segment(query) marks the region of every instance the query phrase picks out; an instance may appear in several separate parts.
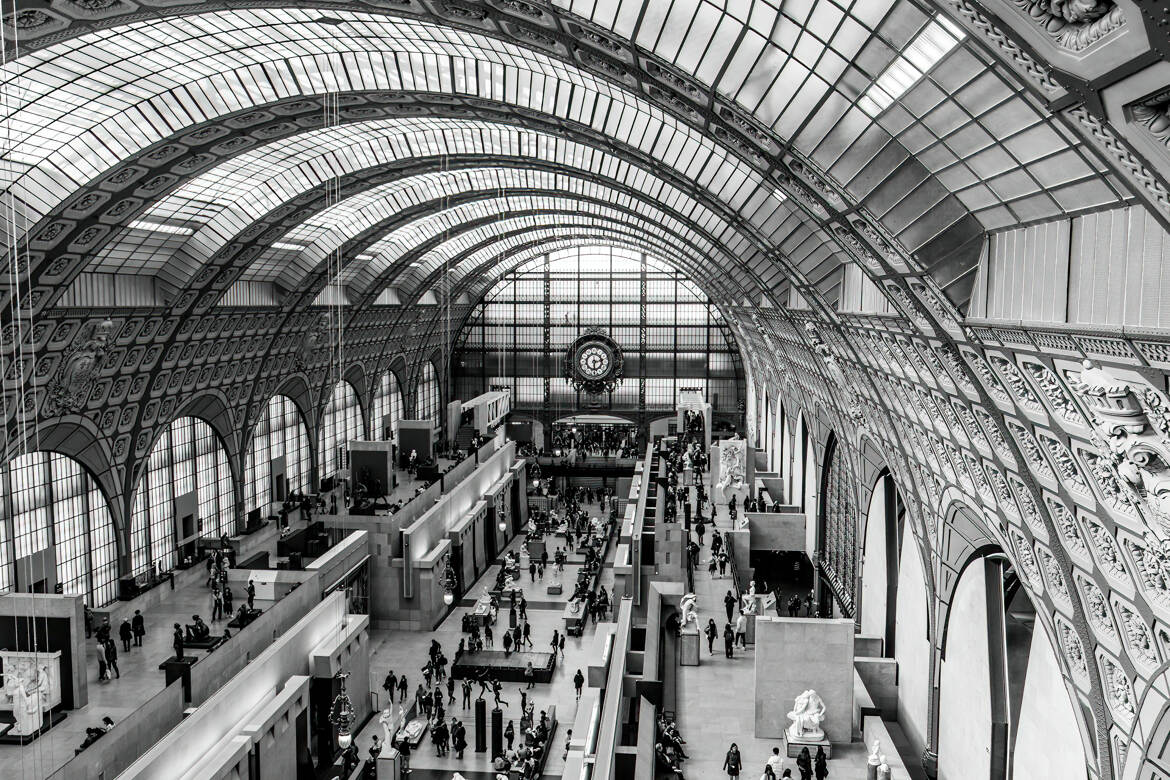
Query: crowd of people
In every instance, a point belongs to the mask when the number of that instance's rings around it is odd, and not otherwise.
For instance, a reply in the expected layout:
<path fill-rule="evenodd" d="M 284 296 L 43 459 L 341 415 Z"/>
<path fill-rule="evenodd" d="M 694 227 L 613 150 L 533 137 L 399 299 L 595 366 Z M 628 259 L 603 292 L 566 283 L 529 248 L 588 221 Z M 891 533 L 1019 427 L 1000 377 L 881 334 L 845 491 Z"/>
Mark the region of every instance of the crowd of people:
<path fill-rule="evenodd" d="M 638 456 L 639 451 L 637 429 L 632 425 L 585 424 L 570 426 L 556 423 L 551 430 L 550 441 L 553 450 L 565 454 L 576 453 L 580 456 L 611 457 L 629 458 Z"/>

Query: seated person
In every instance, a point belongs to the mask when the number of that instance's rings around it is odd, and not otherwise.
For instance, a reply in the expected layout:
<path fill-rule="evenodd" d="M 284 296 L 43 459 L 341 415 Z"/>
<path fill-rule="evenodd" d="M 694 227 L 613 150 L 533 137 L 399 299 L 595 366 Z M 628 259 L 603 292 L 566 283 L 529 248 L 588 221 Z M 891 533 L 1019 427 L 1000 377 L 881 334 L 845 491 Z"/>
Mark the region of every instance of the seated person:
<path fill-rule="evenodd" d="M 680 767 L 674 762 L 666 751 L 661 743 L 657 743 L 655 746 L 656 761 L 659 767 L 674 773 L 681 779 L 682 773 Z"/>
<path fill-rule="evenodd" d="M 496 756 L 492 766 L 495 771 L 501 773 L 506 773 L 511 767 L 511 762 L 502 754 Z"/>
<path fill-rule="evenodd" d="M 210 628 L 204 623 L 199 615 L 193 615 L 194 624 L 187 624 L 185 627 L 185 634 L 187 640 L 201 641 L 209 638 L 210 634 Z"/>

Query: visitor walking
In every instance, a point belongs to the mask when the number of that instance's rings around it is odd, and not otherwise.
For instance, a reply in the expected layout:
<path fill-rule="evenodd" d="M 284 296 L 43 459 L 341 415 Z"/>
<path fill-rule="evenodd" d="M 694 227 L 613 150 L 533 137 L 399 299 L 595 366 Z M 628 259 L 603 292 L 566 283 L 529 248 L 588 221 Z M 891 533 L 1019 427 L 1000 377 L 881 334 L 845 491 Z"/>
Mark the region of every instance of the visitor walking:
<path fill-rule="evenodd" d="M 105 648 L 106 662 L 110 670 L 114 672 L 116 678 L 120 679 L 120 672 L 117 661 L 118 655 L 118 651 L 115 642 L 111 639 L 107 639 L 105 643 Z"/>
<path fill-rule="evenodd" d="M 745 651 L 747 645 L 746 641 L 747 617 L 741 612 L 736 619 L 735 628 L 735 642 L 741 646 Z"/>
<path fill-rule="evenodd" d="M 709 654 L 713 654 L 713 644 L 718 636 L 718 629 L 712 617 L 704 630 L 708 641 Z"/>
<path fill-rule="evenodd" d="M 142 639 L 145 634 L 145 622 L 140 610 L 136 610 L 131 621 L 132 629 L 135 641 L 135 646 L 142 647 Z"/>
<path fill-rule="evenodd" d="M 824 780 L 829 774 L 827 766 L 827 758 L 823 748 L 819 745 L 814 760 L 814 773 L 816 780 Z"/>
<path fill-rule="evenodd" d="M 406 675 L 405 674 L 400 677 L 398 682 L 399 698 L 399 703 L 405 703 L 408 690 L 408 684 Z"/>
<path fill-rule="evenodd" d="M 580 700 L 582 694 L 582 690 L 584 682 L 584 677 L 582 672 L 579 668 L 575 674 L 573 680 L 576 692 L 576 699 Z"/>
<path fill-rule="evenodd" d="M 742 767 L 742 758 L 736 743 L 732 743 L 726 754 L 723 768 L 727 773 L 728 778 L 738 778 Z"/>
<path fill-rule="evenodd" d="M 527 605 L 527 600 L 522 594 L 519 601 L 519 617 L 524 620 L 527 621 L 528 618 L 526 609 Z"/>
<path fill-rule="evenodd" d="M 507 749 L 510 753 L 512 749 L 515 736 L 515 729 L 513 720 L 510 719 L 505 728 L 503 734 L 507 744 Z"/>
<path fill-rule="evenodd" d="M 727 622 L 731 622 L 733 619 L 733 615 L 734 609 L 738 601 L 729 589 L 724 598 L 725 609 L 727 617 Z"/>
<path fill-rule="evenodd" d="M 700 546 L 704 546 L 705 542 L 706 524 L 701 518 L 695 523 L 694 529 Z"/>
<path fill-rule="evenodd" d="M 99 671 L 99 681 L 104 681 L 108 680 L 108 674 L 106 658 L 104 647 L 99 639 L 96 643 L 96 655 Z"/>
<path fill-rule="evenodd" d="M 397 685 L 397 677 L 392 670 L 389 670 L 386 675 L 382 687 L 387 692 L 388 701 L 393 704 L 394 701 L 394 696 Z"/>
<path fill-rule="evenodd" d="M 727 658 L 733 658 L 734 634 L 731 624 L 727 622 L 723 634 L 725 645 L 725 654 Z"/>
<path fill-rule="evenodd" d="M 561 658 L 564 659 L 564 653 L 565 643 L 566 639 L 565 634 L 561 634 L 559 640 L 558 648 L 559 648 Z"/>

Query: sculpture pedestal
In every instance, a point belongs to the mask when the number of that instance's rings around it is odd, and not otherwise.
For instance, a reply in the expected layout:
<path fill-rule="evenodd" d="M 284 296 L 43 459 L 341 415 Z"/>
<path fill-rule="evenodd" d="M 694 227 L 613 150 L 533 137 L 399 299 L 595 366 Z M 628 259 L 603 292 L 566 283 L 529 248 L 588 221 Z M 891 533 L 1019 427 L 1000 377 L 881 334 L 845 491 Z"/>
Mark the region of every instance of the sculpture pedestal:
<path fill-rule="evenodd" d="M 815 757 L 818 747 L 823 748 L 827 759 L 832 759 L 832 747 L 830 742 L 826 739 L 817 741 L 809 740 L 796 740 L 790 737 L 786 733 L 785 740 L 787 747 L 787 756 L 790 758 L 795 758 L 799 756 L 802 749 L 807 747 L 811 755 Z"/>
<path fill-rule="evenodd" d="M 755 645 L 755 631 L 756 615 L 746 615 L 747 620 L 746 633 L 746 640 L 748 644 Z"/>
<path fill-rule="evenodd" d="M 701 639 L 698 631 L 693 625 L 687 627 L 682 630 L 680 638 L 680 666 L 699 666 Z"/>

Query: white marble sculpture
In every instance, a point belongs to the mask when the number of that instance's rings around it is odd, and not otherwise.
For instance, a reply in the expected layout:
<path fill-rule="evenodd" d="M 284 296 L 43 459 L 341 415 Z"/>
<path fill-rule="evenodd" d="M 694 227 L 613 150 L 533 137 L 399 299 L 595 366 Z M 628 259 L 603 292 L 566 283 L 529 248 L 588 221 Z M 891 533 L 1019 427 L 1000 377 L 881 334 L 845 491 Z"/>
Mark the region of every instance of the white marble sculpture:
<path fill-rule="evenodd" d="M 743 489 L 747 474 L 747 441 L 742 439 L 727 439 L 720 442 L 719 449 L 720 457 L 718 487 L 725 492 L 729 487 L 734 490 Z"/>
<path fill-rule="evenodd" d="M 389 745 L 393 745 L 393 730 L 392 725 L 394 721 L 393 715 L 390 707 L 386 707 L 379 716 L 379 723 L 383 729 L 385 735 L 384 740 L 384 744 Z"/>
<path fill-rule="evenodd" d="M 680 601 L 681 619 L 680 628 L 685 628 L 691 621 L 698 627 L 698 619 L 696 607 L 696 596 L 692 593 L 688 593 L 683 596 Z"/>
<path fill-rule="evenodd" d="M 758 608 L 758 604 L 756 596 L 752 593 L 746 593 L 742 598 L 741 613 L 746 616 L 753 616 L 757 614 Z"/>
<path fill-rule="evenodd" d="M 787 735 L 790 740 L 798 742 L 816 742 L 825 739 L 825 734 L 821 726 L 825 718 L 825 703 L 815 690 L 810 689 L 803 692 L 796 698 L 793 710 L 786 715 L 792 722 L 787 731 Z"/>
<path fill-rule="evenodd" d="M 15 724 L 7 733 L 13 736 L 21 736 L 33 734 L 41 727 L 42 717 L 40 706 L 40 696 L 35 690 L 31 696 L 23 681 L 17 679 L 6 687 L 12 698 L 13 708 L 13 715 L 15 719 Z"/>

